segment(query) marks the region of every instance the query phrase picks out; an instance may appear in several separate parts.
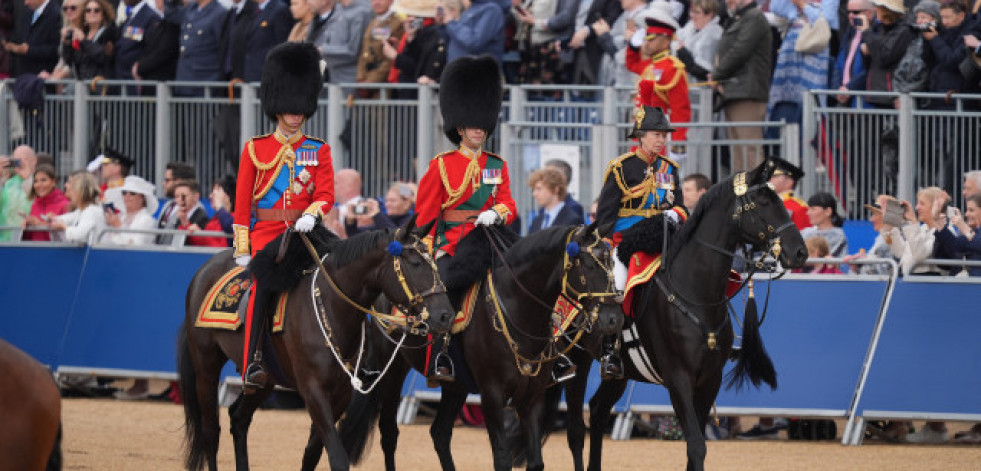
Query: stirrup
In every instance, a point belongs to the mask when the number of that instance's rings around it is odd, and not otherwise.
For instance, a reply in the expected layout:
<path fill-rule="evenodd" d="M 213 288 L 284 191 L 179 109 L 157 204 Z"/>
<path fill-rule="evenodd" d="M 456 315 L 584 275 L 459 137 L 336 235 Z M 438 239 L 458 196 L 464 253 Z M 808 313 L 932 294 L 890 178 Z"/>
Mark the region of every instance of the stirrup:
<path fill-rule="evenodd" d="M 268 376 L 259 361 L 253 361 L 247 368 L 243 383 L 243 389 L 246 394 L 250 394 L 254 392 L 258 389 L 264 388 L 267 384 Z"/>
<path fill-rule="evenodd" d="M 442 352 L 439 352 L 433 362 L 433 367 L 430 373 L 427 377 L 427 381 L 435 383 L 444 382 L 455 382 L 455 368 L 451 359 L 447 355 Z M 445 359 L 442 365 L 440 359 Z"/>
<path fill-rule="evenodd" d="M 610 352 L 602 357 L 601 361 L 600 372 L 601 379 L 606 380 L 614 380 L 623 378 L 623 373 L 622 360 Z"/>
<path fill-rule="evenodd" d="M 577 367 L 565 354 L 560 354 L 553 367 L 552 372 L 552 378 L 555 384 L 570 380 L 576 376 Z"/>

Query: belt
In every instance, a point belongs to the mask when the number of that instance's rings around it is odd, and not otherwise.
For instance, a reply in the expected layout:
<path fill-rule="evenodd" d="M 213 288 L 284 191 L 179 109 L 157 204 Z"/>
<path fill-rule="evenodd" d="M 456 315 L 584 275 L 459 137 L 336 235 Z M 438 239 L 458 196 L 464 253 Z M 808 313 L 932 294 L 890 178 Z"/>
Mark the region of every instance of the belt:
<path fill-rule="evenodd" d="M 471 218 L 475 218 L 483 211 L 477 210 L 444 210 L 441 214 L 441 219 L 446 222 L 455 223 L 462 223 L 466 222 Z"/>
<path fill-rule="evenodd" d="M 618 212 L 618 217 L 624 217 L 639 216 L 647 218 L 660 214 L 663 210 L 655 208 L 642 209 L 622 208 Z"/>
<path fill-rule="evenodd" d="M 303 214 L 303 210 L 299 209 L 271 209 L 253 208 L 253 213 L 257 221 L 275 221 L 294 222 L 300 218 Z"/>

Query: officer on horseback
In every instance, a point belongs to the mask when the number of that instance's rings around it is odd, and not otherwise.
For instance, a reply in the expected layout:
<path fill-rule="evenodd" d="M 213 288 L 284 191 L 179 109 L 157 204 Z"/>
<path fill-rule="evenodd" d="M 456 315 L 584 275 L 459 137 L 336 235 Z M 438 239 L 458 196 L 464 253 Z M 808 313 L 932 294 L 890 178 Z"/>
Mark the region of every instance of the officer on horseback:
<path fill-rule="evenodd" d="M 437 221 L 426 241 L 437 259 L 437 264 L 454 308 L 459 309 L 465 285 L 477 280 L 455 280 L 442 276 L 453 271 L 449 267 L 461 240 L 477 226 L 505 225 L 513 222 L 517 212 L 510 190 L 507 164 L 500 156 L 484 151 L 484 144 L 496 126 L 502 100 L 501 75 L 496 61 L 488 56 L 459 58 L 447 66 L 440 81 L 439 98 L 444 133 L 451 142 L 460 147 L 456 150 L 442 153 L 434 157 L 420 181 L 416 206 L 420 225 Z M 430 348 L 427 376 L 431 381 L 454 381 L 452 363 L 446 354 L 447 344 L 438 337 Z M 473 260 L 473 265 L 481 265 L 480 261 Z"/>
<path fill-rule="evenodd" d="M 267 57 L 261 81 L 260 98 L 264 113 L 277 124 L 274 133 L 251 138 L 245 145 L 239 166 L 234 217 L 234 254 L 237 265 L 246 266 L 254 255 L 268 243 L 291 228 L 300 232 L 309 232 L 321 221 L 334 202 L 333 168 L 329 146 L 321 140 L 304 135 L 301 131 L 304 122 L 315 113 L 323 82 L 318 50 L 309 43 L 285 43 L 271 50 Z M 262 327 L 268 323 L 266 312 L 277 294 L 256 284 L 254 277 L 245 324 L 245 349 L 242 372 L 247 393 L 265 385 L 267 376 L 261 361 Z"/>
<path fill-rule="evenodd" d="M 622 307 L 629 317 L 632 312 L 630 288 L 650 279 L 656 267 L 653 254 L 661 252 L 667 226 L 668 232 L 687 217 L 678 176 L 678 165 L 665 155 L 668 136 L 674 130 L 663 110 L 656 107 L 642 106 L 637 109 L 631 137 L 638 138 L 639 146 L 632 152 L 622 155 L 608 164 L 598 202 L 596 219 L 599 224 L 615 223 L 614 232 L 610 237 L 614 250 L 614 274 L 617 291 L 626 293 Z M 611 336 L 604 339 L 601 375 L 605 378 L 621 378 L 623 373 L 622 363 L 618 355 L 619 346 L 617 337 Z"/>

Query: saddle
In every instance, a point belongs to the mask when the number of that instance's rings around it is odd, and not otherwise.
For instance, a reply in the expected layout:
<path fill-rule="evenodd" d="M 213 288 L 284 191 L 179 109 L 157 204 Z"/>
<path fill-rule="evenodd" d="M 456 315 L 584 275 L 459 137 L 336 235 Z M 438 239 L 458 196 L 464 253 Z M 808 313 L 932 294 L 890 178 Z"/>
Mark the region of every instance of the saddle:
<path fill-rule="evenodd" d="M 242 267 L 235 266 L 223 275 L 209 290 L 201 305 L 195 318 L 195 327 L 230 330 L 235 331 L 243 324 L 244 312 L 252 285 L 252 279 L 248 272 Z M 272 333 L 282 332 L 284 324 L 285 310 L 288 294 L 284 292 L 279 297 L 273 314 Z"/>

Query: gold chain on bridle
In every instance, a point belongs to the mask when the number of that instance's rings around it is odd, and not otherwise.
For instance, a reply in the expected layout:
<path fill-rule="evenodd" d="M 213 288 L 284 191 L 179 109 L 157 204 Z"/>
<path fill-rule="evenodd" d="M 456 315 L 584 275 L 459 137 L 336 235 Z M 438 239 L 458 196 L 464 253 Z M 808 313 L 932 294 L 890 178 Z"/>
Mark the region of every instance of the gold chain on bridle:
<path fill-rule="evenodd" d="M 495 330 L 503 334 L 512 353 L 518 371 L 524 376 L 537 376 L 540 372 L 542 365 L 555 360 L 568 352 L 577 345 L 587 328 L 579 328 L 567 347 L 560 350 L 556 348 L 556 343 L 564 334 L 550 337 L 545 348 L 534 358 L 526 357 L 520 353 L 520 347 L 511 334 L 494 285 L 492 272 L 488 271 L 487 275 L 488 295 L 488 300 L 494 308 L 495 314 L 492 318 L 492 324 Z M 574 265 L 580 267 L 579 274 L 583 287 L 588 288 L 584 274 L 581 269 L 578 258 L 574 264 L 567 250 L 564 250 L 563 261 L 563 270 L 560 296 L 575 303 L 575 316 L 582 312 L 585 317 L 585 306 L 580 302 L 585 298 L 593 298 L 602 300 L 608 297 L 615 298 L 616 294 L 614 290 L 606 292 L 576 291 L 568 281 L 568 275 Z M 612 286 L 612 270 L 609 266 L 594 255 L 592 251 L 602 239 L 596 236 L 596 241 L 586 247 L 586 251 L 606 273 L 608 282 L 607 289 Z M 590 325 L 597 320 L 599 307 L 595 306 L 585 321 Z M 570 231 L 566 238 L 565 247 L 568 246 L 575 231 Z M 576 297 L 568 296 L 570 292 Z M 556 314 L 553 307 L 552 314 Z"/>

